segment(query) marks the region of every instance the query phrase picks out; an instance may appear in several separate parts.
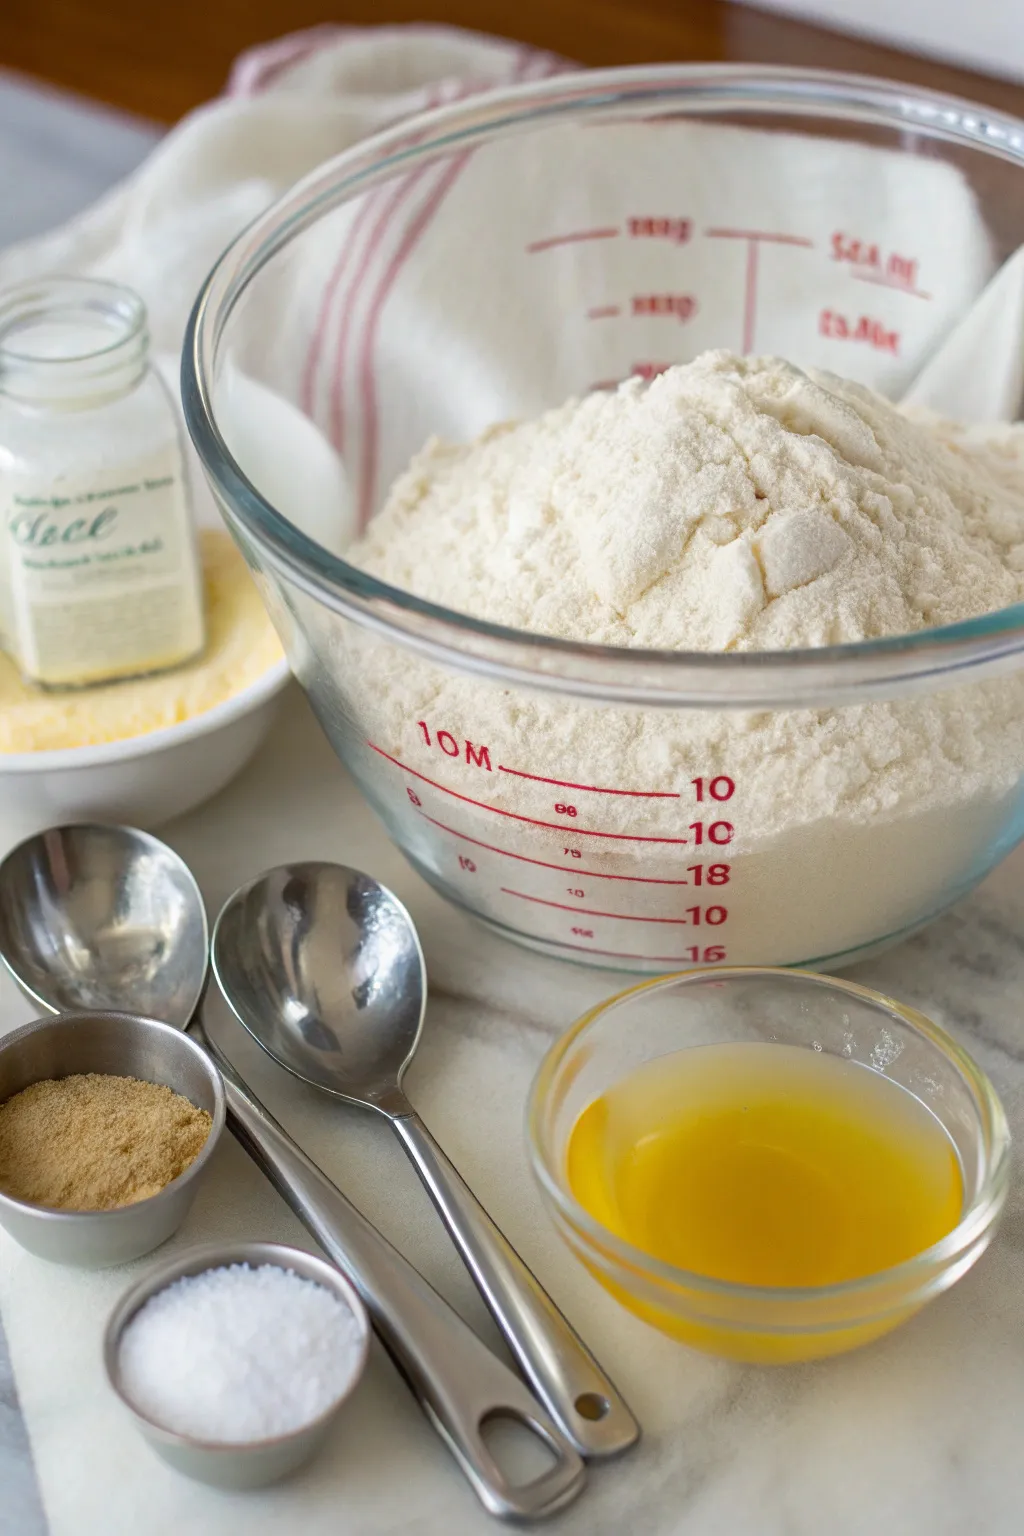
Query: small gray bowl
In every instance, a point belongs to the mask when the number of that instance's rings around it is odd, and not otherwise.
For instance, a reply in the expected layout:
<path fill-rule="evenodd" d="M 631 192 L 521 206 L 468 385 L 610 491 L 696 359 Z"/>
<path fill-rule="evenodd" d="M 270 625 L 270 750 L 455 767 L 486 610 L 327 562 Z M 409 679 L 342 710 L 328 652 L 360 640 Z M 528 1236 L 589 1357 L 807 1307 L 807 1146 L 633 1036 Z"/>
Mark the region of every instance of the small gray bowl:
<path fill-rule="evenodd" d="M 153 1269 L 121 1298 L 107 1323 L 103 1345 L 104 1364 L 109 1383 L 152 1448 L 174 1469 L 194 1479 L 226 1489 L 243 1490 L 261 1487 L 292 1474 L 320 1448 L 338 1412 L 360 1382 L 369 1351 L 370 1327 L 365 1307 L 349 1281 L 332 1265 L 302 1250 L 272 1243 L 250 1242 L 194 1248 Z M 340 1386 L 337 1398 L 320 1417 L 297 1430 L 275 1438 L 238 1443 L 201 1440 L 169 1429 L 148 1417 L 132 1401 L 121 1384 L 119 1361 L 121 1339 L 130 1321 L 150 1298 L 181 1278 L 232 1264 L 274 1265 L 322 1285 L 353 1313 L 360 1327 L 360 1356 L 351 1374 Z"/>
<path fill-rule="evenodd" d="M 198 1044 L 170 1025 L 128 1013 L 96 1013 L 60 1014 L 30 1023 L 0 1038 L 0 1104 L 37 1081 L 92 1072 L 128 1076 L 166 1085 L 212 1115 L 212 1126 L 206 1142 L 193 1163 L 159 1193 L 129 1206 L 105 1211 L 68 1211 L 31 1204 L 0 1193 L 0 1223 L 24 1248 L 49 1261 L 99 1269 L 133 1260 L 155 1249 L 176 1231 L 184 1219 L 225 1124 L 225 1097 L 220 1072 Z"/>

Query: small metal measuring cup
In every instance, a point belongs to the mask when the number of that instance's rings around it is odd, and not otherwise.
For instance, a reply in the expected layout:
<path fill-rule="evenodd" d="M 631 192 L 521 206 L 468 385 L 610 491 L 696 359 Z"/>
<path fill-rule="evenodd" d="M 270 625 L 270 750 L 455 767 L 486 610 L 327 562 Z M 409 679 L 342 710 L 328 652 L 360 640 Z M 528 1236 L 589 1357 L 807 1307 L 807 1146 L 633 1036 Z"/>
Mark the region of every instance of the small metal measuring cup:
<path fill-rule="evenodd" d="M 335 1267 L 304 1251 L 272 1243 L 252 1242 L 197 1247 L 155 1268 L 122 1297 L 108 1321 L 103 1343 L 103 1358 L 108 1381 L 151 1447 L 175 1469 L 193 1478 L 223 1488 L 238 1490 L 265 1486 L 293 1473 L 319 1450 L 338 1415 L 363 1375 L 368 1355 L 370 1331 L 367 1313 L 353 1287 Z M 236 1442 L 208 1441 L 172 1430 L 146 1415 L 126 1392 L 120 1372 L 120 1345 L 127 1327 L 148 1300 L 178 1280 L 226 1265 L 275 1265 L 321 1285 L 353 1313 L 359 1326 L 358 1358 L 349 1376 L 339 1384 L 337 1399 L 315 1420 L 286 1434 L 258 1441 Z M 273 1350 L 273 1337 L 265 1339 L 267 1350 Z"/>
<path fill-rule="evenodd" d="M 91 1072 L 134 1077 L 166 1085 L 212 1115 L 209 1137 L 190 1166 L 159 1192 L 128 1206 L 94 1211 L 56 1209 L 29 1203 L 0 1192 L 0 1222 L 22 1247 L 50 1261 L 97 1269 L 130 1261 L 155 1249 L 175 1232 L 184 1220 L 225 1124 L 225 1095 L 220 1074 L 211 1060 L 195 1042 L 169 1025 L 127 1013 L 90 1012 L 40 1019 L 0 1037 L 0 1104 L 37 1081 Z"/>

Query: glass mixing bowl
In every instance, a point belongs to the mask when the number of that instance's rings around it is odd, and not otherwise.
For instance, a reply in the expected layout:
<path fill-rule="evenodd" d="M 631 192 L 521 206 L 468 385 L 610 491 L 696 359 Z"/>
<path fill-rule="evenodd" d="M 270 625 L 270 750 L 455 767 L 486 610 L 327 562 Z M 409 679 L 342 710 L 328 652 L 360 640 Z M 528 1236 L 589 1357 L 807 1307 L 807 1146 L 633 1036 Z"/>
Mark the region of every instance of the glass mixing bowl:
<path fill-rule="evenodd" d="M 532 1164 L 558 1231 L 585 1266 L 625 1307 L 665 1332 L 707 1352 L 741 1360 L 778 1363 L 822 1357 L 855 1348 L 893 1329 L 966 1273 L 990 1243 L 1006 1198 L 1011 1144 L 1002 1106 L 985 1074 L 945 1031 L 916 1011 L 859 985 L 801 971 L 723 967 L 712 974 L 695 971 L 639 984 L 590 1010 L 548 1051 L 531 1090 L 526 1123 Z M 588 1105 L 643 1064 L 688 1048 L 735 1042 L 763 1042 L 823 1051 L 883 1074 L 915 1095 L 940 1121 L 957 1151 L 964 1183 L 964 1208 L 957 1227 L 933 1247 L 890 1269 L 840 1284 L 808 1288 L 761 1287 L 718 1281 L 661 1263 L 613 1234 L 578 1204 L 566 1179 L 566 1148 L 576 1120 Z"/>
<path fill-rule="evenodd" d="M 297 675 L 335 749 L 413 866 L 444 895 L 510 938 L 562 958 L 642 972 L 727 963 L 835 966 L 911 932 L 970 889 L 1024 834 L 1024 606 L 900 639 L 771 653 L 657 653 L 559 641 L 458 614 L 384 584 L 345 561 L 346 540 L 378 510 L 384 488 L 431 432 L 463 440 L 502 417 L 533 414 L 591 386 L 687 359 L 709 346 L 778 352 L 900 392 L 997 265 L 1024 241 L 1024 126 L 985 110 L 895 84 L 796 70 L 695 65 L 568 75 L 454 103 L 365 141 L 312 173 L 251 226 L 221 259 L 197 302 L 183 352 L 186 421 L 225 518 L 248 557 Z M 248 409 L 252 379 L 295 403 L 340 452 L 352 497 L 346 508 L 325 503 L 299 448 Z"/>

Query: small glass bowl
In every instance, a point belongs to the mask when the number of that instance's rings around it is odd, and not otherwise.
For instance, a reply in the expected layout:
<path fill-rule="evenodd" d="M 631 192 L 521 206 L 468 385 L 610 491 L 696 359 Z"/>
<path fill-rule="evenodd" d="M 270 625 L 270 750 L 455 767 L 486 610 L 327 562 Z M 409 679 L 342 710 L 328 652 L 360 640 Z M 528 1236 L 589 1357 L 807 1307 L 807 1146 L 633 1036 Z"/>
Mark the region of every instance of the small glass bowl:
<path fill-rule="evenodd" d="M 837 1354 L 868 1342 L 896 1327 L 965 1274 L 992 1240 L 1008 1191 L 1010 1137 L 1002 1106 L 985 1074 L 947 1032 L 918 1012 L 858 984 L 806 971 L 771 968 L 724 967 L 711 971 L 688 971 L 636 985 L 589 1011 L 547 1052 L 530 1092 L 527 1125 L 531 1162 L 560 1234 L 596 1279 L 630 1311 L 685 1343 L 715 1355 L 752 1362 L 783 1363 Z M 577 1203 L 566 1180 L 566 1150 L 577 1117 L 594 1099 L 650 1060 L 700 1045 L 747 1041 L 783 1044 L 826 1052 L 867 1066 L 914 1093 L 939 1119 L 958 1152 L 965 1189 L 964 1210 L 956 1228 L 936 1244 L 899 1265 L 852 1281 L 814 1288 L 767 1288 L 717 1280 L 660 1262 L 614 1235 Z"/>

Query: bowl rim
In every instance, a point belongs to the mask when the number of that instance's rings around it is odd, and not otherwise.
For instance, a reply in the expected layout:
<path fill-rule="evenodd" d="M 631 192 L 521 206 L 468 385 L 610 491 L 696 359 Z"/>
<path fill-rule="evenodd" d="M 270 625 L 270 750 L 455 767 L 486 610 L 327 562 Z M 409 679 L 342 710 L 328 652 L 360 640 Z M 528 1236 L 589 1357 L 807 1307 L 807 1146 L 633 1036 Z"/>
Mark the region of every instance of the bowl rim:
<path fill-rule="evenodd" d="M 187 1032 L 163 1021 L 144 1015 L 119 1010 L 91 1009 L 48 1013 L 0 1036 L 0 1056 L 33 1034 L 70 1024 L 87 1027 L 92 1021 L 117 1021 L 134 1030 L 156 1031 L 162 1036 L 181 1042 L 208 1074 L 214 1100 L 210 1131 L 202 1147 L 188 1167 L 156 1193 L 132 1204 L 100 1210 L 71 1210 L 44 1206 L 12 1196 L 0 1190 L 0 1221 L 4 1211 L 69 1228 L 104 1221 L 109 1226 L 130 1221 L 134 1213 L 153 1210 L 157 1202 L 169 1203 L 185 1186 L 201 1177 L 216 1147 L 226 1124 L 226 1097 L 222 1075 L 214 1060 Z"/>
<path fill-rule="evenodd" d="M 1000 111 L 916 86 L 842 72 L 758 65 L 682 64 L 572 72 L 487 92 L 417 115 L 362 141 L 313 170 L 261 214 L 222 254 L 198 295 L 186 328 L 181 377 L 183 409 L 191 438 L 226 515 L 279 578 L 338 614 L 446 666 L 545 690 L 617 702 L 743 709 L 852 701 L 934 686 L 934 678 L 963 679 L 1009 664 L 1024 648 L 1024 602 L 948 626 L 830 647 L 758 652 L 690 652 L 593 645 L 519 630 L 463 614 L 384 583 L 312 541 L 265 499 L 232 455 L 218 425 L 213 384 L 223 330 L 248 284 L 277 253 L 326 213 L 404 168 L 544 123 L 641 110 L 711 115 L 745 111 L 881 125 L 965 147 L 1024 169 L 1024 122 Z"/>
<path fill-rule="evenodd" d="M 368 1311 L 352 1282 L 340 1269 L 312 1252 L 287 1244 L 260 1240 L 231 1242 L 213 1242 L 192 1246 L 152 1268 L 120 1296 L 108 1318 L 101 1343 L 104 1369 L 110 1388 L 147 1433 L 165 1445 L 214 1454 L 262 1453 L 297 1441 L 326 1426 L 356 1390 L 363 1377 L 369 1357 L 371 1329 Z M 178 1280 L 237 1264 L 246 1264 L 253 1268 L 271 1265 L 323 1286 L 349 1309 L 360 1328 L 358 1358 L 343 1390 L 318 1417 L 280 1435 L 255 1440 L 233 1441 L 209 1440 L 169 1428 L 138 1407 L 120 1382 L 119 1353 L 124 1332 L 136 1314 L 152 1298 Z"/>
<path fill-rule="evenodd" d="M 692 968 L 640 981 L 587 1010 L 545 1053 L 529 1090 L 526 1112 L 526 1141 L 531 1168 L 543 1192 L 563 1220 L 590 1246 L 611 1256 L 615 1263 L 662 1285 L 721 1300 L 744 1300 L 797 1309 L 832 1299 L 838 1302 L 904 1286 L 910 1292 L 947 1268 L 992 1228 L 1006 1201 L 1010 1167 L 1011 1137 L 1002 1104 L 986 1073 L 948 1031 L 920 1011 L 862 984 L 803 968 L 767 966 L 718 966 Z M 955 1227 L 936 1243 L 894 1266 L 846 1281 L 819 1286 L 769 1287 L 719 1279 L 673 1266 L 650 1255 L 611 1232 L 579 1204 L 547 1157 L 542 1125 L 557 1076 L 574 1044 L 607 1013 L 647 992 L 697 980 L 749 978 L 759 976 L 803 981 L 853 997 L 897 1016 L 902 1024 L 929 1042 L 953 1065 L 970 1092 L 983 1129 L 991 1139 L 978 1190 Z M 829 1324 L 817 1320 L 808 1326 L 811 1332 L 828 1331 Z M 737 1331 L 750 1326 L 731 1319 L 721 1325 Z M 845 1315 L 841 1326 L 854 1326 Z"/>
<path fill-rule="evenodd" d="M 268 702 L 285 687 L 291 675 L 288 660 L 282 657 L 238 692 L 198 714 L 153 731 L 93 745 L 15 753 L 0 752 L 0 779 L 4 775 L 65 772 L 107 767 L 168 750 L 229 726 Z"/>
<path fill-rule="evenodd" d="M 148 336 L 148 316 L 142 297 L 124 283 L 110 278 L 74 275 L 58 272 L 43 272 L 35 278 L 23 279 L 5 289 L 0 305 L 0 349 L 9 358 L 54 372 L 63 364 L 81 363 L 93 358 L 102 358 L 130 343 L 138 343 Z M 52 358 L 19 351 L 17 346 L 6 341 L 3 327 L 20 305 L 35 300 L 53 301 L 95 306 L 101 299 L 118 306 L 125 328 L 102 345 L 69 356 Z"/>

